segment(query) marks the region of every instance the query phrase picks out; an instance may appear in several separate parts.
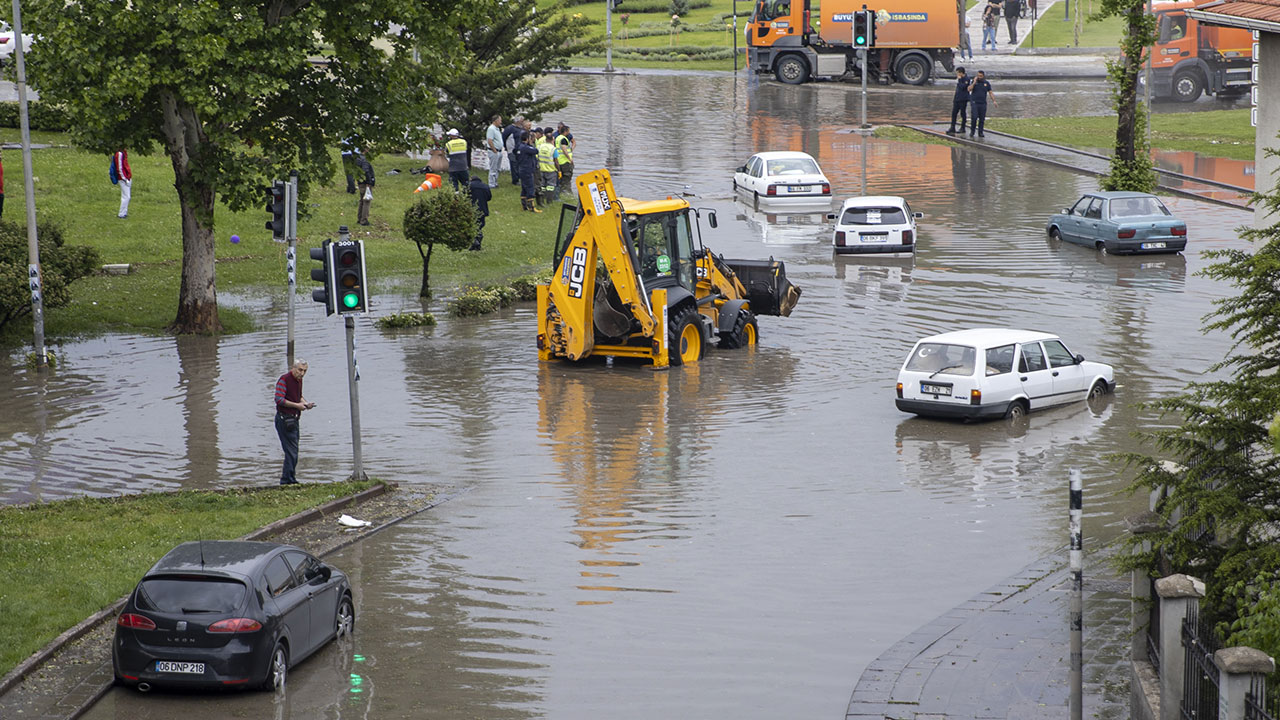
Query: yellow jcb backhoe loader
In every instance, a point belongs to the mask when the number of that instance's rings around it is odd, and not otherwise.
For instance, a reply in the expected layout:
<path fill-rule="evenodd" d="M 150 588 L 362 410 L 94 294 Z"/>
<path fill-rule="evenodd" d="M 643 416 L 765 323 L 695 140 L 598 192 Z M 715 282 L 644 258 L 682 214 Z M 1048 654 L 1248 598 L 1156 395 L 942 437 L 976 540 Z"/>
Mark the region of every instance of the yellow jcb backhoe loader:
<path fill-rule="evenodd" d="M 756 314 L 789 316 L 802 291 L 787 280 L 782 261 L 727 260 L 710 252 L 702 245 L 697 211 L 681 198 L 644 201 L 617 198 L 608 170 L 600 170 L 577 177 L 579 205 L 563 207 L 553 258 L 553 275 L 550 284 L 537 286 L 538 346 L 540 360 L 563 358 L 576 361 L 595 356 L 629 357 L 649 360 L 658 368 L 700 360 L 705 345 L 718 337 L 720 347 L 733 348 L 755 345 L 758 333 Z M 717 226 L 713 210 L 707 219 L 713 228 Z"/>

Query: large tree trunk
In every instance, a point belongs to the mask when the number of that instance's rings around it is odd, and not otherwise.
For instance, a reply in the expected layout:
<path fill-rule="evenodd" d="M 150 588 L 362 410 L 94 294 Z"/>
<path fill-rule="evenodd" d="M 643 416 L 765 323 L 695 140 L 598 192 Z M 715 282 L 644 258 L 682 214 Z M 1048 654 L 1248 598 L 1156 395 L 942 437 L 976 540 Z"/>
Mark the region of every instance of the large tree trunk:
<path fill-rule="evenodd" d="M 1115 155 L 1124 162 L 1132 162 L 1135 158 L 1135 137 L 1137 117 L 1137 79 L 1142 63 L 1142 50 L 1140 46 L 1135 49 L 1136 55 L 1127 52 L 1122 58 L 1122 69 L 1116 108 L 1118 118 L 1115 151 Z M 1133 5 L 1125 14 L 1128 25 L 1128 37 L 1139 37 L 1143 31 L 1141 25 L 1144 9 L 1141 5 Z"/>
<path fill-rule="evenodd" d="M 426 252 L 423 254 L 422 245 L 418 243 L 418 248 L 423 261 L 422 278 L 422 282 L 419 296 L 423 298 L 429 298 L 432 296 L 429 287 L 429 263 L 434 247 L 434 243 L 428 243 Z"/>
<path fill-rule="evenodd" d="M 194 109 L 180 104 L 172 94 L 165 94 L 161 99 L 166 151 L 172 162 L 181 210 L 183 253 L 178 311 L 171 328 L 174 332 L 208 334 L 220 332 L 222 327 L 218 316 L 215 275 L 215 244 L 213 231 L 214 189 L 210 182 L 193 174 L 193 160 L 198 157 L 207 140 Z"/>

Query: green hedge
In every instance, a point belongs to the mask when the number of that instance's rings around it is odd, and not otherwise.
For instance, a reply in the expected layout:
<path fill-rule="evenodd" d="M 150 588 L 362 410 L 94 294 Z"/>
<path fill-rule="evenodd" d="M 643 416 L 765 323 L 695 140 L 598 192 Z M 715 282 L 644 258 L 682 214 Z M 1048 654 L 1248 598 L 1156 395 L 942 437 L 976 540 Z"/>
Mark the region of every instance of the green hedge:
<path fill-rule="evenodd" d="M 637 14 L 663 12 L 668 13 L 671 5 L 670 0 L 619 0 L 619 4 L 615 7 L 614 14 Z M 712 0 L 688 0 L 688 7 L 693 10 L 712 6 Z M 582 5 L 600 1 L 598 0 L 568 0 L 567 6 Z"/>
<path fill-rule="evenodd" d="M 636 47 L 614 48 L 613 53 L 614 59 L 637 59 L 679 62 L 696 59 L 701 60 L 731 59 L 734 55 L 733 49 L 729 47 L 717 46 L 672 46 L 670 47 Z M 588 57 L 604 57 L 603 53 L 589 53 Z"/>
<path fill-rule="evenodd" d="M 66 132 L 71 128 L 71 117 L 63 108 L 38 101 L 28 102 L 29 126 L 31 130 Z M 15 102 L 0 102 L 0 127 L 13 128 L 20 128 L 20 119 L 19 104 Z"/>

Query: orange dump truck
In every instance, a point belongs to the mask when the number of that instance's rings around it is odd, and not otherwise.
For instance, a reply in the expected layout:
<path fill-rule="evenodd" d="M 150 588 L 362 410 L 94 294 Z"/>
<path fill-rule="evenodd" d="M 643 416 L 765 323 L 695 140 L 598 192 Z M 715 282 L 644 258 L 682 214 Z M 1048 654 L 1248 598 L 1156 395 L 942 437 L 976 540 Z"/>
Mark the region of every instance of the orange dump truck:
<path fill-rule="evenodd" d="M 1204 25 L 1184 12 L 1204 3 L 1191 0 L 1180 0 L 1173 2 L 1154 2 L 1153 7 L 1157 22 L 1157 36 L 1152 63 L 1152 91 L 1154 96 L 1188 102 L 1196 100 L 1202 93 L 1227 95 L 1247 92 L 1250 86 L 1253 42 L 1250 30 Z"/>
<path fill-rule="evenodd" d="M 875 45 L 868 52 L 868 75 L 882 82 L 894 81 L 915 85 L 926 83 L 939 63 L 949 72 L 953 69 L 953 50 L 958 44 L 963 20 L 964 0 L 822 0 L 819 19 L 811 15 L 811 0 L 759 0 L 746 30 L 750 66 L 755 73 L 775 75 L 780 82 L 799 84 L 819 76 L 838 77 L 859 69 L 858 50 L 852 44 L 854 13 L 865 8 L 876 13 Z"/>

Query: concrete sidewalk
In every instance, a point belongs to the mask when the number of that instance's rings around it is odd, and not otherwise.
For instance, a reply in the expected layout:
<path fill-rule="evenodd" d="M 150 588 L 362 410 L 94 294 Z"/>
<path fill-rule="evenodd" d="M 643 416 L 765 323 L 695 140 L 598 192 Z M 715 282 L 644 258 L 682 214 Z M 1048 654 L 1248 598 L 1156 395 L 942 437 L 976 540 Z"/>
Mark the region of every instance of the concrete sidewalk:
<path fill-rule="evenodd" d="M 1060 558 L 1047 558 L 1029 566 L 1005 582 L 982 593 L 911 634 L 870 664 L 859 680 L 848 707 L 846 719 L 937 720 L 1007 718 L 1011 720 L 1035 720 L 1067 717 L 1069 698 L 1069 628 L 1070 576 Z M 1086 561 L 1084 603 L 1084 717 L 1122 718 L 1128 715 L 1129 583 L 1113 579 L 1090 579 L 1090 566 L 1102 563 Z"/>

